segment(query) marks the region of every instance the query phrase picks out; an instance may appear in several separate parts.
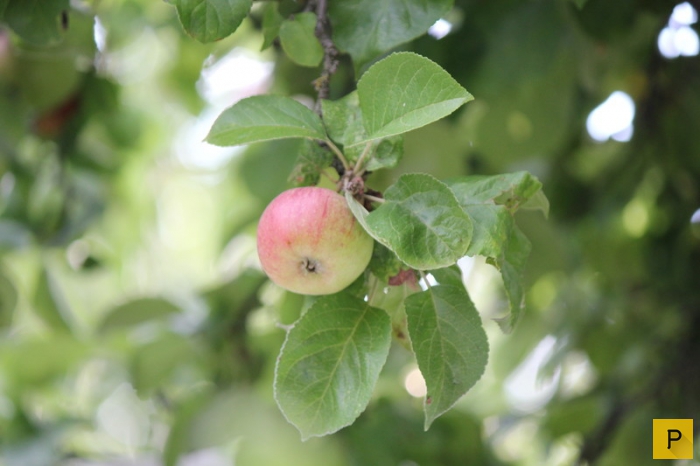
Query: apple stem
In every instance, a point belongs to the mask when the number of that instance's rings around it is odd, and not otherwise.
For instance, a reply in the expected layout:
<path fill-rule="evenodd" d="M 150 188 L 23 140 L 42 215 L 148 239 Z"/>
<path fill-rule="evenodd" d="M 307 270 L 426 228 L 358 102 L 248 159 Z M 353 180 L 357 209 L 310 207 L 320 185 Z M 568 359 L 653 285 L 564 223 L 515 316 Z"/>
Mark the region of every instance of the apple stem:
<path fill-rule="evenodd" d="M 371 195 L 367 194 L 363 194 L 363 197 L 373 202 L 381 203 L 385 203 L 386 201 L 385 199 Z"/>
<path fill-rule="evenodd" d="M 366 145 L 362 153 L 356 162 L 354 171 L 358 176 L 362 176 L 364 169 L 363 164 L 364 166 L 365 159 L 368 155 L 372 146 L 372 140 L 366 144 Z"/>
<path fill-rule="evenodd" d="M 345 158 L 342 152 L 330 139 L 325 139 L 325 141 L 324 141 L 330 148 L 338 158 L 341 162 L 346 172 L 350 169 L 350 165 Z"/>

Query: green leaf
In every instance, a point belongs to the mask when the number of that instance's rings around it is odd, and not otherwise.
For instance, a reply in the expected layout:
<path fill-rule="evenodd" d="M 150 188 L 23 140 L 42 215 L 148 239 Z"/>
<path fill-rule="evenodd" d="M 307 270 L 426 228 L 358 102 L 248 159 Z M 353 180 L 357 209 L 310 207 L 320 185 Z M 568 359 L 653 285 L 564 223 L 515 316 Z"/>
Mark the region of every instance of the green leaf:
<path fill-rule="evenodd" d="M 426 431 L 436 418 L 451 408 L 481 377 L 486 367 L 488 356 L 488 342 L 480 317 L 463 286 L 445 285 L 434 286 L 423 292 L 414 294 L 406 298 L 405 303 L 409 333 L 418 364 L 427 386 L 427 393 L 424 405 Z"/>
<path fill-rule="evenodd" d="M 292 19 L 284 21 L 279 30 L 280 41 L 283 49 L 290 59 L 301 66 L 312 67 L 318 66 L 323 58 L 324 52 L 322 47 L 318 39 L 315 35 L 316 20 L 316 16 L 312 11 L 295 15 Z"/>
<path fill-rule="evenodd" d="M 550 205 L 548 199 L 542 190 L 540 189 L 531 197 L 524 203 L 520 207 L 525 210 L 537 210 L 541 211 L 546 218 L 548 218 Z"/>
<path fill-rule="evenodd" d="M 321 104 L 323 116 L 323 122 L 329 135 L 333 141 L 343 146 L 352 146 L 359 142 L 367 139 L 362 118 L 362 113 L 359 106 L 358 92 L 354 91 L 335 101 L 327 100 L 322 100 Z"/>
<path fill-rule="evenodd" d="M 269 140 L 295 137 L 325 140 L 325 132 L 322 121 L 314 112 L 295 100 L 288 97 L 269 95 L 259 95 L 243 99 L 227 109 L 219 115 L 206 139 L 209 143 L 220 146 L 232 146 Z"/>
<path fill-rule="evenodd" d="M 304 140 L 300 148 L 295 165 L 289 176 L 289 180 L 296 186 L 313 186 L 317 185 L 320 179 L 321 171 L 331 165 L 333 158 L 332 153 L 328 150 L 321 147 L 316 141 L 310 140 Z"/>
<path fill-rule="evenodd" d="M 461 208 L 454 195 L 446 185 L 429 175 L 423 174 L 407 174 L 402 176 L 384 192 L 385 202 L 372 212 L 362 218 L 358 218 L 370 235 L 397 254 L 398 258 L 413 269 L 425 270 L 449 266 L 465 255 L 472 235 L 472 222 Z M 357 205 L 350 204 L 357 218 Z"/>
<path fill-rule="evenodd" d="M 47 268 L 43 268 L 40 274 L 34 296 L 34 308 L 38 316 L 52 329 L 69 332 L 71 329 L 69 322 L 71 318 L 70 311 L 68 304 L 59 285 Z"/>
<path fill-rule="evenodd" d="M 510 311 L 509 315 L 497 321 L 504 332 L 510 332 L 515 326 L 520 318 L 524 300 L 524 295 L 523 274 L 531 249 L 531 244 L 527 237 L 523 234 L 514 222 L 508 236 L 508 240 L 501 254 L 495 258 L 488 258 L 487 261 L 499 269 L 503 279 L 505 290 L 510 306 Z"/>
<path fill-rule="evenodd" d="M 344 0 L 329 2 L 329 14 L 333 28 L 333 38 L 336 45 L 341 51 L 349 53 L 353 59 L 356 69 L 360 69 L 365 64 L 391 49 L 423 34 L 452 7 L 452 0 Z"/>
<path fill-rule="evenodd" d="M 507 240 L 508 233 L 512 227 L 513 219 L 511 215 L 505 207 L 496 205 L 485 205 L 475 204 L 466 206 L 462 204 L 464 211 L 471 217 L 474 227 L 472 241 L 467 251 L 467 255 L 471 256 L 480 255 L 487 257 L 496 257 L 500 254 Z M 458 193 L 456 193 L 459 200 L 462 201 Z"/>
<path fill-rule="evenodd" d="M 531 248 L 530 242 L 516 225 L 513 215 L 519 208 L 527 208 L 531 206 L 547 212 L 548 202 L 543 193 L 538 199 L 542 185 L 535 177 L 525 171 L 493 176 L 470 176 L 446 182 L 464 210 L 474 220 L 474 236 L 467 255 L 482 255 L 501 272 L 510 308 L 509 315 L 498 321 L 504 331 L 511 331 L 520 317 L 524 296 L 523 273 Z"/>
<path fill-rule="evenodd" d="M 323 101 L 322 106 L 324 118 L 324 123 L 331 138 L 342 146 L 347 159 L 354 163 L 366 152 L 364 166 L 365 170 L 376 170 L 382 168 L 392 168 L 397 164 L 403 154 L 403 136 L 395 136 L 387 139 L 369 140 L 363 122 L 362 112 L 359 106 L 359 100 L 356 92 L 352 92 L 341 99 L 334 101 Z"/>
<path fill-rule="evenodd" d="M 403 156 L 403 151 L 404 141 L 403 136 L 399 135 L 380 140 L 371 142 L 374 146 L 373 150 L 373 154 L 369 159 L 365 167 L 366 170 L 373 171 L 384 168 L 392 168 L 396 166 Z"/>
<path fill-rule="evenodd" d="M 541 190 L 542 186 L 541 182 L 528 172 L 517 172 L 513 173 L 493 176 L 486 180 L 483 187 L 487 190 L 482 195 L 488 193 L 497 204 L 506 206 L 511 213 L 514 213 L 534 195 Z"/>
<path fill-rule="evenodd" d="M 403 154 L 403 136 L 396 136 L 381 140 L 369 141 L 365 130 L 357 92 L 353 92 L 336 101 L 322 100 L 323 120 L 328 133 L 333 140 L 344 148 L 345 156 L 352 162 L 357 161 L 363 152 L 367 150 L 370 154 L 364 169 L 372 171 L 384 168 L 390 168 L 395 167 Z"/>
<path fill-rule="evenodd" d="M 520 207 L 529 205 L 529 200 L 541 192 L 541 183 L 533 176 L 526 171 L 492 176 L 471 176 L 445 181 L 455 195 L 463 209 L 474 221 L 474 236 L 467 255 L 482 255 L 488 257 L 499 257 L 507 241 L 513 226 L 512 216 Z M 546 198 L 538 200 L 538 208 L 545 210 L 543 203 L 547 202 Z"/>
<path fill-rule="evenodd" d="M 69 0 L 5 0 L 4 5 L 0 2 L 0 13 L 4 10 L 4 21 L 24 40 L 34 45 L 42 46 L 59 43 L 62 39 L 63 33 L 59 16 L 64 11 L 68 11 L 70 7 Z"/>
<path fill-rule="evenodd" d="M 390 278 L 397 275 L 405 266 L 391 250 L 381 244 L 375 244 L 371 259 L 368 266 L 370 271 L 378 278 L 384 282 L 388 282 Z"/>
<path fill-rule="evenodd" d="M 450 285 L 454 286 L 463 287 L 464 286 L 462 274 L 460 269 L 456 264 L 451 266 L 440 269 L 428 271 L 435 279 L 439 284 L 444 285 Z"/>
<path fill-rule="evenodd" d="M 200 42 L 211 42 L 225 38 L 234 32 L 248 13 L 252 5 L 252 0 L 175 0 L 175 5 L 182 25 L 186 32 Z"/>
<path fill-rule="evenodd" d="M 152 320 L 163 319 L 167 317 L 181 312 L 180 308 L 165 300 L 158 298 L 140 298 L 120 305 L 110 311 L 104 318 L 99 327 L 101 332 L 105 332 L 127 328 Z"/>
<path fill-rule="evenodd" d="M 365 408 L 369 401 L 380 371 L 386 361 L 391 341 L 391 328 L 390 319 L 384 311 L 370 306 L 361 299 L 344 293 L 320 297 L 288 333 L 276 365 L 274 391 L 277 403 L 288 420 L 298 428 L 304 439 L 314 436 L 322 436 L 336 431 L 352 423 Z"/>
<path fill-rule="evenodd" d="M 278 4 L 277 2 L 267 2 L 263 8 L 264 8 L 262 19 L 263 43 L 261 47 L 261 51 L 270 47 L 279 34 L 280 28 L 285 18 L 279 13 Z"/>
<path fill-rule="evenodd" d="M 370 140 L 396 135 L 421 127 L 445 117 L 467 102 L 473 99 L 472 95 L 451 77 L 449 73 L 432 61 L 414 53 L 403 52 L 393 54 L 371 66 L 358 82 L 358 94 L 360 107 L 364 118 L 364 125 Z"/>

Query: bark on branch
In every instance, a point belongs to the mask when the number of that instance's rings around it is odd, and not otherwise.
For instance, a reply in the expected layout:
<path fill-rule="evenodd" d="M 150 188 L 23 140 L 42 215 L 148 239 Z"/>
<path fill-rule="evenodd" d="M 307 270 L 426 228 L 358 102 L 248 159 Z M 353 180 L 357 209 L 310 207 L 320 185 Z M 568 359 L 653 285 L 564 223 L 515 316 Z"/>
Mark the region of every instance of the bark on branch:
<path fill-rule="evenodd" d="M 317 99 L 315 107 L 317 113 L 321 114 L 321 100 L 329 98 L 330 92 L 330 77 L 337 71 L 338 65 L 338 57 L 339 53 L 332 39 L 331 25 L 328 15 L 328 0 L 313 0 L 309 2 L 309 7 L 316 13 L 317 19 L 315 34 L 323 48 L 324 52 L 322 73 L 319 78 L 314 82 L 317 93 Z"/>

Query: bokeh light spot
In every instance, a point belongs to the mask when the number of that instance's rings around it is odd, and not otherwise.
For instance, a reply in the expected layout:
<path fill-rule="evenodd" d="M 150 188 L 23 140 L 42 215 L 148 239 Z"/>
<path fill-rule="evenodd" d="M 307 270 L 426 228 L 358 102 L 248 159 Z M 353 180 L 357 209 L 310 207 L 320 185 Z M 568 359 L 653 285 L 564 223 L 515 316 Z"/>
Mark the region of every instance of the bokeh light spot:
<path fill-rule="evenodd" d="M 427 387 L 424 379 L 419 369 L 418 368 L 414 368 L 407 374 L 404 380 L 404 386 L 407 392 L 412 396 L 417 398 L 424 397 L 427 393 Z"/>
<path fill-rule="evenodd" d="M 630 236 L 638 238 L 644 235 L 648 228 L 649 224 L 649 214 L 647 208 L 642 200 L 635 198 L 627 204 L 623 211 L 622 216 L 623 226 Z"/>
<path fill-rule="evenodd" d="M 698 16 L 697 11 L 688 1 L 680 4 L 676 5 L 669 19 L 668 24 L 659 34 L 657 43 L 660 53 L 666 58 L 672 59 L 681 56 L 697 56 L 700 52 L 700 39 L 696 31 L 689 26 L 697 22 Z"/>
<path fill-rule="evenodd" d="M 589 134 L 596 141 L 603 142 L 611 138 L 623 142 L 629 141 L 633 133 L 633 121 L 636 109 L 634 102 L 630 96 L 624 92 L 620 91 L 615 91 L 607 99 L 590 113 L 587 119 L 586 126 Z"/>

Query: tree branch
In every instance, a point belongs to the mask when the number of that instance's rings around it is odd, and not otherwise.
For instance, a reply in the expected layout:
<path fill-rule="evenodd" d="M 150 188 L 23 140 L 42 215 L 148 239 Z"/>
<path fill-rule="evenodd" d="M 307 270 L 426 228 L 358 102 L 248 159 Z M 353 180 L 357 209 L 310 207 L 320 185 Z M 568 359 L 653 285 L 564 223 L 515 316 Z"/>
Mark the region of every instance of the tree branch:
<path fill-rule="evenodd" d="M 586 438 L 579 453 L 579 457 L 576 464 L 578 466 L 590 465 L 594 464 L 607 448 L 619 426 L 624 419 L 629 410 L 629 404 L 618 400 L 601 423 L 596 431 Z"/>
<path fill-rule="evenodd" d="M 318 95 L 315 107 L 317 113 L 321 114 L 321 100 L 329 98 L 330 92 L 330 78 L 337 70 L 339 61 L 338 58 L 339 53 L 332 39 L 331 32 L 331 26 L 327 11 L 327 0 L 313 0 L 310 2 L 315 11 L 317 18 L 315 33 L 321 44 L 324 51 L 323 64 L 321 75 L 314 83 Z"/>

